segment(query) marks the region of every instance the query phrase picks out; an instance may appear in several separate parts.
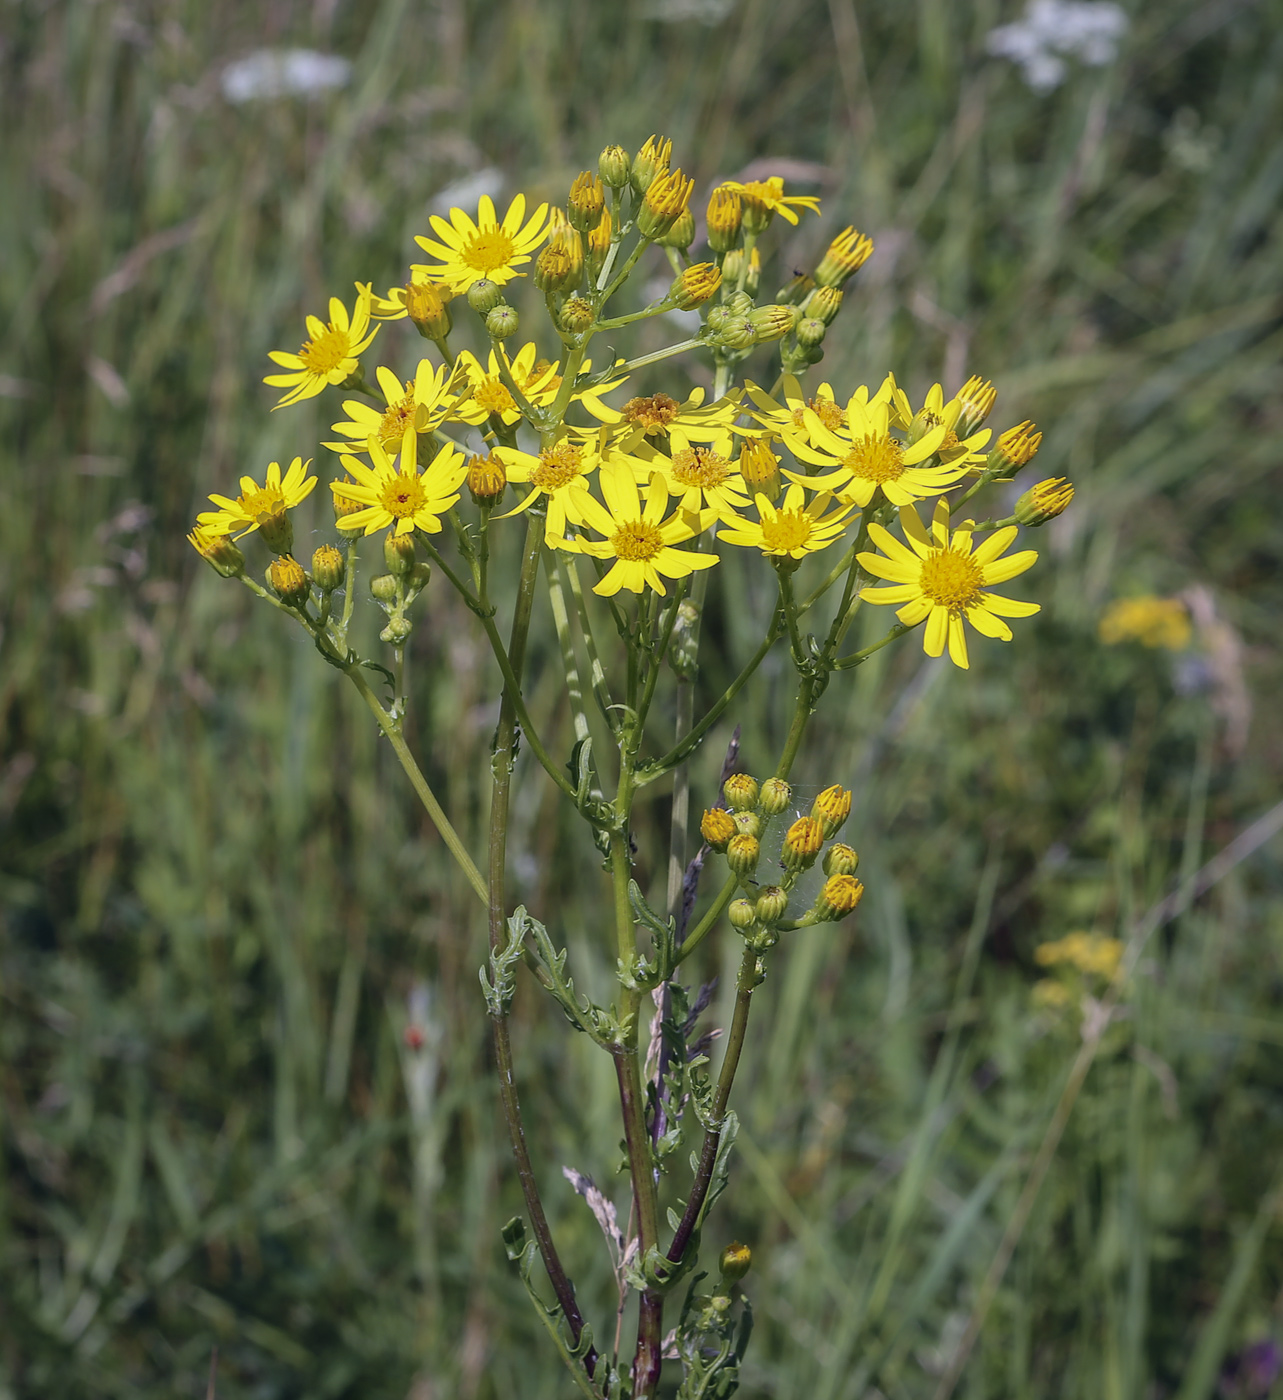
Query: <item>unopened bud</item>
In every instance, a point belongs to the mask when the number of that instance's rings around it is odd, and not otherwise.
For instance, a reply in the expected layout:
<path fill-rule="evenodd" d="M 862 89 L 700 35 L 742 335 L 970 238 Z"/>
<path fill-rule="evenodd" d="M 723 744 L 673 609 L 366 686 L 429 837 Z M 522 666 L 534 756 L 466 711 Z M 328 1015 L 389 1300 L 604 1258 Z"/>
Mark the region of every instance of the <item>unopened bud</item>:
<path fill-rule="evenodd" d="M 764 494 L 773 502 L 778 496 L 781 486 L 779 467 L 780 459 L 772 452 L 769 439 L 762 437 L 750 437 L 745 439 L 739 458 L 740 472 L 751 495 Z"/>
<path fill-rule="evenodd" d="M 287 556 L 273 560 L 267 572 L 270 585 L 284 603 L 295 608 L 301 608 L 307 601 L 309 594 L 309 583 L 305 570 L 291 557 Z"/>
<path fill-rule="evenodd" d="M 852 792 L 843 788 L 837 783 L 819 794 L 813 805 L 811 813 L 812 819 L 820 823 L 826 840 L 835 835 L 849 815 L 852 803 Z"/>
<path fill-rule="evenodd" d="M 768 886 L 761 891 L 755 905 L 755 914 L 758 921 L 769 927 L 775 925 L 787 914 L 789 899 L 787 892 L 778 886 Z"/>
<path fill-rule="evenodd" d="M 599 273 L 603 265 L 611 244 L 612 228 L 610 210 L 604 210 L 598 225 L 589 233 L 586 251 L 586 264 L 593 278 Z"/>
<path fill-rule="evenodd" d="M 1032 527 L 1040 526 L 1063 513 L 1073 499 L 1074 487 L 1064 478 L 1054 478 L 1042 481 L 1023 494 L 1016 503 L 1013 513 L 1020 523 Z"/>
<path fill-rule="evenodd" d="M 760 845 L 757 838 L 741 832 L 732 838 L 726 847 L 726 859 L 732 872 L 742 877 L 746 877 L 752 874 L 756 868 L 760 857 Z"/>
<path fill-rule="evenodd" d="M 476 505 L 494 507 L 502 499 L 507 483 L 506 470 L 502 461 L 492 454 L 486 456 L 474 455 L 470 460 L 467 468 L 466 483 L 473 501 Z"/>
<path fill-rule="evenodd" d="M 687 210 L 694 186 L 694 180 L 686 177 L 680 168 L 656 175 L 648 187 L 637 215 L 637 229 L 644 237 L 655 241 L 668 232 L 680 216 Z"/>
<path fill-rule="evenodd" d="M 829 286 L 816 287 L 805 303 L 805 315 L 823 321 L 826 326 L 834 321 L 841 307 L 843 300 L 843 293 L 840 289 Z"/>
<path fill-rule="evenodd" d="M 763 827 L 762 819 L 756 812 L 749 810 L 733 812 L 733 820 L 738 831 L 760 839 Z"/>
<path fill-rule="evenodd" d="M 375 600 L 382 604 L 390 604 L 395 601 L 397 590 L 397 579 L 390 574 L 373 577 L 370 581 L 370 591 Z"/>
<path fill-rule="evenodd" d="M 827 330 L 827 324 L 820 318 L 807 316 L 800 320 L 797 325 L 796 334 L 797 344 L 807 350 L 813 350 L 818 348 L 824 340 Z"/>
<path fill-rule="evenodd" d="M 760 286 L 761 264 L 759 250 L 755 246 L 747 254 L 743 248 L 733 249 L 724 256 L 722 265 L 724 279 L 729 285 L 742 286 L 743 291 L 751 297 L 755 296 Z"/>
<path fill-rule="evenodd" d="M 748 1273 L 753 1258 L 749 1246 L 734 1242 L 724 1248 L 719 1258 L 719 1267 L 722 1278 L 728 1282 L 735 1282 L 743 1278 Z"/>
<path fill-rule="evenodd" d="M 287 509 L 283 505 L 271 512 L 260 512 L 257 516 L 261 537 L 274 554 L 282 556 L 291 554 L 294 542 L 292 523 Z"/>
<path fill-rule="evenodd" d="M 843 843 L 833 843 L 825 852 L 822 864 L 825 875 L 853 875 L 858 868 L 859 860 L 858 853 L 850 846 Z"/>
<path fill-rule="evenodd" d="M 728 349 L 747 349 L 756 343 L 757 337 L 753 326 L 746 317 L 728 315 L 720 324 L 719 330 L 713 337 L 714 343 Z"/>
<path fill-rule="evenodd" d="M 412 625 L 408 619 L 402 616 L 391 617 L 379 635 L 381 641 L 395 645 L 401 645 L 406 641 L 412 631 Z"/>
<path fill-rule="evenodd" d="M 426 338 L 442 341 L 452 330 L 452 320 L 448 307 L 448 289 L 437 284 L 412 281 L 406 285 L 406 308 L 408 317 Z"/>
<path fill-rule="evenodd" d="M 244 557 L 238 546 L 228 537 L 196 526 L 186 538 L 197 551 L 221 576 L 229 578 L 242 576 L 244 572 Z"/>
<path fill-rule="evenodd" d="M 955 430 L 959 438 L 966 438 L 976 431 L 987 419 L 993 408 L 998 393 L 991 382 L 983 380 L 978 376 L 972 376 L 964 384 L 955 397 L 961 408 Z"/>
<path fill-rule="evenodd" d="M 386 567 L 392 575 L 403 578 L 409 574 L 413 568 L 416 556 L 413 533 L 397 534 L 390 533 L 384 538 L 383 547 Z"/>
<path fill-rule="evenodd" d="M 791 871 L 807 870 L 815 861 L 824 843 L 823 829 L 819 821 L 808 816 L 797 820 L 790 826 L 784 840 L 781 861 L 785 868 Z"/>
<path fill-rule="evenodd" d="M 670 289 L 669 296 L 681 310 L 689 310 L 710 300 L 720 287 L 722 280 L 722 272 L 715 263 L 705 262 L 690 266 L 677 276 Z"/>
<path fill-rule="evenodd" d="M 734 811 L 751 810 L 756 804 L 759 792 L 759 785 L 751 775 L 744 773 L 730 775 L 723 785 L 723 794 L 729 807 Z"/>
<path fill-rule="evenodd" d="M 717 186 L 710 197 L 707 209 L 707 225 L 708 245 L 713 252 L 720 254 L 727 253 L 739 243 L 742 219 L 742 201 L 738 192 Z"/>
<path fill-rule="evenodd" d="M 567 213 L 570 223 L 582 233 L 589 233 L 598 223 L 605 206 L 605 196 L 601 179 L 588 172 L 582 172 L 572 184 L 567 201 Z"/>
<path fill-rule="evenodd" d="M 558 293 L 563 292 L 578 284 L 583 270 L 583 249 L 579 234 L 568 226 L 554 237 L 537 257 L 534 273 L 534 281 L 537 287 L 546 293 Z"/>
<path fill-rule="evenodd" d="M 668 229 L 655 240 L 660 246 L 684 251 L 690 247 L 695 238 L 695 224 L 693 215 L 688 206 L 677 218 Z"/>
<path fill-rule="evenodd" d="M 839 234 L 830 245 L 815 272 L 815 280 L 818 285 L 840 288 L 867 260 L 874 250 L 872 241 L 852 227 L 848 227 Z"/>
<path fill-rule="evenodd" d="M 345 575 L 345 564 L 343 554 L 332 545 L 326 544 L 317 548 L 312 556 L 311 571 L 316 586 L 324 593 L 330 593 L 342 585 Z"/>
<path fill-rule="evenodd" d="M 817 898 L 812 912 L 819 921 L 836 921 L 851 913 L 863 898 L 864 886 L 853 874 L 837 874 L 828 877 Z"/>
<path fill-rule="evenodd" d="M 467 299 L 472 309 L 480 315 L 485 316 L 503 302 L 503 292 L 501 286 L 489 279 L 483 278 L 474 282 L 468 290 Z"/>
<path fill-rule="evenodd" d="M 724 851 L 730 840 L 736 835 L 738 830 L 730 813 L 721 808 L 706 809 L 701 821 L 700 828 L 704 841 L 716 851 Z"/>
<path fill-rule="evenodd" d="M 737 898 L 728 906 L 727 914 L 732 927 L 739 931 L 744 931 L 752 928 L 756 921 L 755 907 L 754 903 L 744 898 Z"/>
<path fill-rule="evenodd" d="M 519 319 L 516 310 L 506 303 L 499 303 L 486 315 L 485 324 L 488 335 L 494 340 L 501 341 L 508 339 L 517 333 L 519 328 Z"/>
<path fill-rule="evenodd" d="M 631 164 L 630 177 L 633 188 L 638 195 L 644 195 L 655 180 L 668 171 L 671 156 L 672 140 L 652 135 L 644 144 Z"/>
<path fill-rule="evenodd" d="M 592 326 L 595 316 L 591 303 L 583 297 L 575 296 L 567 300 L 559 313 L 560 327 L 569 334 L 582 334 Z"/>
<path fill-rule="evenodd" d="M 341 482 L 331 484 L 333 503 L 336 525 L 341 530 L 353 528 L 344 523 L 346 519 L 368 508 L 366 504 L 343 494 L 341 487 L 355 485 L 345 473 Z"/>
<path fill-rule="evenodd" d="M 757 343 L 765 343 L 780 339 L 794 329 L 801 316 L 796 307 L 774 304 L 758 308 L 747 317 L 754 330 Z"/>
<path fill-rule="evenodd" d="M 992 479 L 1003 480 L 1010 479 L 1031 460 L 1038 450 L 1042 437 L 1040 432 L 1035 431 L 1032 420 L 1027 420 L 1001 434 L 988 457 L 986 470 Z"/>
<path fill-rule="evenodd" d="M 783 779 L 773 776 L 762 783 L 758 798 L 758 809 L 767 818 L 778 816 L 788 809 L 792 797 L 791 785 Z"/>
<path fill-rule="evenodd" d="M 618 145 L 609 145 L 600 154 L 598 168 L 601 179 L 606 186 L 616 190 L 621 189 L 630 182 L 631 161 L 626 151 Z"/>

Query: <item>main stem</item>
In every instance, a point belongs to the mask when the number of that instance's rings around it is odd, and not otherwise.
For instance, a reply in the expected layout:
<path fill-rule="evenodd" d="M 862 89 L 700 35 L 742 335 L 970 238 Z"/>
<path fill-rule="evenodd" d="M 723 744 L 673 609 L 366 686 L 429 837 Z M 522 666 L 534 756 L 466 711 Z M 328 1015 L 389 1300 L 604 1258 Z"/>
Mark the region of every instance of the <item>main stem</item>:
<path fill-rule="evenodd" d="M 514 1074 L 511 1043 L 506 1016 L 492 1016 L 491 1021 L 502 1104 L 527 1213 L 547 1274 L 577 1345 L 584 1325 L 571 1283 L 560 1260 L 541 1201 L 526 1142 Z M 489 937 L 492 951 L 503 947 L 506 934 L 506 856 L 511 780 L 515 759 L 517 703 L 512 685 L 504 685 L 492 764 L 492 791 L 489 835 L 488 906 Z M 543 519 L 532 515 L 529 519 L 508 654 L 512 675 L 519 681 L 523 666 L 543 534 Z M 590 1347 L 583 1361 L 590 1377 L 595 1369 L 596 1351 Z"/>

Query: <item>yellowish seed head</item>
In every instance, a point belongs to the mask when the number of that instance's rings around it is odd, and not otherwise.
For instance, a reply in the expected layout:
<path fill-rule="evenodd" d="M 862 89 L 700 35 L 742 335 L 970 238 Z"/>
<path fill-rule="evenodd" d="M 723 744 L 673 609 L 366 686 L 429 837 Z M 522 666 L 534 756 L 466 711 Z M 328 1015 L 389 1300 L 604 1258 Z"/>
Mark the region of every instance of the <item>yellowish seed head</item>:
<path fill-rule="evenodd" d="M 852 793 L 836 783 L 820 793 L 813 804 L 811 816 L 823 826 L 825 839 L 831 838 L 846 820 L 850 813 L 852 802 Z"/>
<path fill-rule="evenodd" d="M 300 607 L 306 602 L 309 592 L 308 578 L 302 567 L 292 557 L 284 556 L 273 560 L 268 571 L 269 580 L 272 587 L 283 602 L 292 607 Z"/>
<path fill-rule="evenodd" d="M 786 834 L 782 854 L 782 861 L 787 869 L 796 871 L 809 868 L 814 862 L 824 843 L 824 832 L 821 823 L 812 817 L 804 817 L 796 820 L 789 828 Z"/>
<path fill-rule="evenodd" d="M 868 259 L 874 250 L 872 241 L 853 227 L 847 226 L 831 243 L 815 272 L 815 280 L 819 285 L 840 288 Z"/>
<path fill-rule="evenodd" d="M 644 237 L 654 240 L 664 235 L 688 208 L 694 185 L 693 179 L 685 177 L 680 168 L 656 175 L 647 188 L 637 219 L 637 227 Z"/>
<path fill-rule="evenodd" d="M 864 893 L 864 885 L 852 874 L 835 874 L 828 877 L 816 901 L 815 913 L 818 918 L 825 921 L 836 921 L 850 914 L 859 905 Z"/>

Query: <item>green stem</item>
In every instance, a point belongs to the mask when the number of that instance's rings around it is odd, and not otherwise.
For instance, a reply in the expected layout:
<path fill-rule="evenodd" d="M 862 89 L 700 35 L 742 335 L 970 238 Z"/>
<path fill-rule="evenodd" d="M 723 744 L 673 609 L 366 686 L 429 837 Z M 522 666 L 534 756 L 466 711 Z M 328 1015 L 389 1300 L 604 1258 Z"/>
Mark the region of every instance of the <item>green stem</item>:
<path fill-rule="evenodd" d="M 572 595 L 589 665 L 591 688 L 601 714 L 613 732 L 618 722 L 597 647 L 575 558 L 559 550 L 555 552 L 559 574 L 570 589 Z"/>
<path fill-rule="evenodd" d="M 739 887 L 739 880 L 733 874 L 726 881 L 712 906 L 686 937 L 677 953 L 675 960 L 676 965 L 680 965 L 700 944 L 715 925 L 734 897 Z"/>
<path fill-rule="evenodd" d="M 619 373 L 624 374 L 660 361 L 687 350 L 700 347 L 705 343 L 701 337 L 692 337 L 658 351 L 624 362 L 616 367 Z"/>
<path fill-rule="evenodd" d="M 859 665 L 873 654 L 913 629 L 913 627 L 897 622 L 880 640 L 861 650 L 833 663 L 833 670 L 847 670 Z"/>

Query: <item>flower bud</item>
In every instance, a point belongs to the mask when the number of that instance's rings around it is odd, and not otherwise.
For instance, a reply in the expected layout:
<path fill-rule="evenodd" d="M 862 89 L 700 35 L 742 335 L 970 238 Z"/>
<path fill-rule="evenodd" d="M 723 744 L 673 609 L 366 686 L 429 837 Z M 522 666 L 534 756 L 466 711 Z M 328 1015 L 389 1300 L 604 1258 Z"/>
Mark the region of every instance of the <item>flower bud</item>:
<path fill-rule="evenodd" d="M 756 919 L 754 903 L 744 898 L 736 898 L 729 906 L 727 912 L 729 921 L 735 929 L 741 932 L 750 929 L 754 926 Z"/>
<path fill-rule="evenodd" d="M 591 303 L 583 297 L 575 296 L 566 301 L 560 312 L 559 321 L 561 328 L 569 334 L 582 334 L 592 326 L 595 316 Z"/>
<path fill-rule="evenodd" d="M 848 227 L 833 240 L 815 272 L 815 280 L 818 285 L 840 288 L 867 260 L 874 250 L 872 241 L 852 227 Z"/>
<path fill-rule="evenodd" d="M 381 641 L 397 645 L 403 644 L 408 638 L 412 629 L 412 625 L 408 619 L 402 616 L 391 617 L 379 636 Z"/>
<path fill-rule="evenodd" d="M 694 241 L 695 233 L 694 217 L 688 207 L 680 214 L 667 231 L 655 240 L 659 246 L 686 251 Z"/>
<path fill-rule="evenodd" d="M 371 578 L 369 586 L 372 595 L 380 604 L 390 604 L 395 601 L 397 589 L 397 581 L 395 577 L 389 574 Z"/>
<path fill-rule="evenodd" d="M 722 263 L 723 277 L 729 285 L 739 286 L 742 278 L 743 291 L 751 298 L 755 296 L 760 284 L 761 264 L 759 250 L 755 247 L 748 253 L 742 248 L 733 249 L 724 256 Z"/>
<path fill-rule="evenodd" d="M 971 376 L 954 397 L 961 407 L 955 430 L 959 438 L 966 438 L 976 431 L 987 419 L 996 401 L 997 392 L 991 382 L 982 380 L 977 376 Z"/>
<path fill-rule="evenodd" d="M 836 875 L 853 875 L 859 867 L 859 854 L 851 847 L 843 843 L 833 843 L 825 852 L 822 864 L 823 871 L 827 876 Z"/>
<path fill-rule="evenodd" d="M 765 343 L 780 339 L 785 335 L 792 331 L 800 318 L 796 307 L 777 304 L 757 308 L 748 317 L 749 323 L 753 327 L 756 343 Z"/>
<path fill-rule="evenodd" d="M 316 586 L 325 594 L 331 593 L 342 585 L 345 575 L 345 564 L 343 554 L 332 545 L 326 544 L 315 549 L 311 563 L 311 572 Z"/>
<path fill-rule="evenodd" d="M 827 879 L 813 906 L 813 913 L 818 921 L 837 921 L 849 914 L 856 908 L 863 896 L 865 886 L 852 874 L 836 874 Z"/>
<path fill-rule="evenodd" d="M 390 533 L 384 537 L 383 548 L 386 566 L 392 575 L 403 578 L 412 571 L 415 561 L 415 547 L 413 533 L 397 534 Z"/>
<path fill-rule="evenodd" d="M 756 335 L 753 327 L 746 317 L 728 315 L 720 324 L 719 330 L 713 337 L 714 344 L 729 349 L 747 349 L 756 343 Z"/>
<path fill-rule="evenodd" d="M 757 838 L 744 833 L 740 833 L 732 837 L 726 848 L 726 856 L 728 864 L 733 873 L 742 877 L 750 876 L 755 870 L 760 857 L 760 844 Z"/>
<path fill-rule="evenodd" d="M 341 482 L 332 483 L 331 487 L 336 525 L 341 530 L 353 528 L 345 524 L 345 519 L 367 509 L 366 504 L 355 499 L 342 494 L 342 486 L 354 484 L 349 477 L 345 474 Z"/>
<path fill-rule="evenodd" d="M 668 172 L 672 147 L 672 140 L 652 135 L 645 143 L 632 162 L 630 176 L 633 189 L 639 195 L 645 195 L 654 180 Z"/>
<path fill-rule="evenodd" d="M 791 785 L 783 779 L 773 776 L 762 783 L 758 798 L 758 809 L 765 817 L 770 818 L 780 815 L 788 808 L 792 795 Z"/>
<path fill-rule="evenodd" d="M 835 835 L 850 814 L 853 794 L 836 783 L 819 794 L 813 805 L 811 813 L 812 819 L 820 823 L 826 840 Z"/>
<path fill-rule="evenodd" d="M 501 286 L 489 279 L 483 278 L 474 282 L 468 290 L 467 299 L 473 311 L 484 317 L 504 300 Z"/>
<path fill-rule="evenodd" d="M 591 276 L 596 277 L 603 265 L 611 244 L 612 227 L 610 211 L 605 209 L 598 224 L 589 234 L 586 252 L 586 264 L 590 271 Z"/>
<path fill-rule="evenodd" d="M 730 775 L 723 785 L 723 794 L 729 808 L 733 811 L 751 810 L 756 804 L 759 792 L 759 784 L 751 775 L 744 773 Z"/>
<path fill-rule="evenodd" d="M 713 252 L 721 254 L 727 253 L 739 243 L 742 219 L 742 201 L 739 193 L 719 185 L 711 194 L 707 210 L 708 245 Z"/>
<path fill-rule="evenodd" d="M 415 563 L 406 579 L 405 585 L 407 597 L 418 594 L 429 583 L 431 574 L 431 565 L 424 561 L 420 561 Z"/>
<path fill-rule="evenodd" d="M 267 572 L 270 585 L 284 603 L 291 607 L 300 608 L 306 603 L 309 595 L 309 583 L 305 570 L 291 557 L 285 556 L 273 560 Z"/>
<path fill-rule="evenodd" d="M 827 326 L 834 321 L 842 305 L 843 294 L 840 289 L 828 285 L 816 288 L 807 300 L 804 308 L 806 316 L 819 319 Z"/>
<path fill-rule="evenodd" d="M 1034 431 L 1033 420 L 1027 420 L 1001 434 L 994 448 L 988 456 L 986 470 L 992 479 L 1007 480 L 1015 476 L 1019 470 L 1031 460 L 1038 450 L 1042 437 L 1040 432 Z"/>
<path fill-rule="evenodd" d="M 737 829 L 730 813 L 721 808 L 712 808 L 705 811 L 700 826 L 701 833 L 705 842 L 716 851 L 724 851 L 730 841 L 737 833 Z"/>
<path fill-rule="evenodd" d="M 754 811 L 735 811 L 732 815 L 737 831 L 741 832 L 760 839 L 763 827 L 762 818 Z"/>
<path fill-rule="evenodd" d="M 1020 523 L 1032 527 L 1040 526 L 1063 513 L 1073 499 L 1074 487 L 1064 478 L 1054 478 L 1042 481 L 1023 494 L 1016 503 L 1013 513 Z"/>
<path fill-rule="evenodd" d="M 494 340 L 503 341 L 517 334 L 519 327 L 519 319 L 516 310 L 506 303 L 499 303 L 486 315 L 485 324 L 488 335 Z"/>
<path fill-rule="evenodd" d="M 775 298 L 776 302 L 792 305 L 803 305 L 815 288 L 814 279 L 808 274 L 800 273 L 795 274 L 785 286 L 779 289 Z"/>
<path fill-rule="evenodd" d="M 537 287 L 546 293 L 558 293 L 566 291 L 578 284 L 582 275 L 584 260 L 582 242 L 578 233 L 569 226 L 555 234 L 536 259 L 534 281 Z"/>
<path fill-rule="evenodd" d="M 768 886 L 761 891 L 755 905 L 755 913 L 757 921 L 769 927 L 776 924 L 787 915 L 789 900 L 787 892 L 778 886 Z"/>
<path fill-rule="evenodd" d="M 724 1248 L 719 1258 L 719 1267 L 722 1278 L 727 1282 L 735 1282 L 743 1278 L 748 1272 L 751 1266 L 752 1257 L 750 1247 L 734 1241 Z"/>
<path fill-rule="evenodd" d="M 779 460 L 771 450 L 770 440 L 764 437 L 747 437 L 742 445 L 739 461 L 740 472 L 751 495 L 764 494 L 773 502 L 778 496 L 781 486 Z"/>
<path fill-rule="evenodd" d="M 797 344 L 807 350 L 815 350 L 822 344 L 827 330 L 827 325 L 821 318 L 807 316 L 799 321 L 796 330 Z"/>
<path fill-rule="evenodd" d="M 491 453 L 486 456 L 474 455 L 470 460 L 467 468 L 466 483 L 474 505 L 494 507 L 502 499 L 507 483 L 506 471 L 503 462 Z"/>
<path fill-rule="evenodd" d="M 452 320 L 448 307 L 448 289 L 438 284 L 411 281 L 405 288 L 405 302 L 407 315 L 424 337 L 442 341 L 452 330 Z"/>
<path fill-rule="evenodd" d="M 287 510 L 283 504 L 277 509 L 270 512 L 260 512 L 257 516 L 261 537 L 274 554 L 283 556 L 291 554 L 294 542 L 292 523 Z"/>
<path fill-rule="evenodd" d="M 819 821 L 809 817 L 797 819 L 790 827 L 785 837 L 781 860 L 785 868 L 791 871 L 805 870 L 813 865 L 824 843 L 823 829 Z"/>
<path fill-rule="evenodd" d="M 669 291 L 669 297 L 680 309 L 689 310 L 708 301 L 719 289 L 722 279 L 722 272 L 715 263 L 705 262 L 690 266 L 676 277 Z"/>
<path fill-rule="evenodd" d="M 686 178 L 680 168 L 656 175 L 648 187 L 637 215 L 637 227 L 642 236 L 653 241 L 668 232 L 680 216 L 687 211 L 694 186 L 693 179 Z"/>
<path fill-rule="evenodd" d="M 236 544 L 229 537 L 196 526 L 187 538 L 200 555 L 222 576 L 229 578 L 242 576 L 244 572 L 244 556 Z"/>
<path fill-rule="evenodd" d="M 626 151 L 618 145 L 609 145 L 600 153 L 598 168 L 600 177 L 606 186 L 616 190 L 621 189 L 629 183 L 631 168 L 631 161 Z"/>
<path fill-rule="evenodd" d="M 590 233 L 598 223 L 605 206 L 604 188 L 601 179 L 589 172 L 582 172 L 572 184 L 567 201 L 567 214 L 571 225 L 582 233 Z"/>

